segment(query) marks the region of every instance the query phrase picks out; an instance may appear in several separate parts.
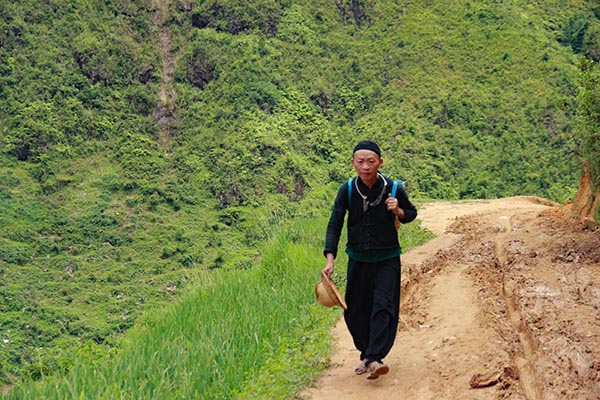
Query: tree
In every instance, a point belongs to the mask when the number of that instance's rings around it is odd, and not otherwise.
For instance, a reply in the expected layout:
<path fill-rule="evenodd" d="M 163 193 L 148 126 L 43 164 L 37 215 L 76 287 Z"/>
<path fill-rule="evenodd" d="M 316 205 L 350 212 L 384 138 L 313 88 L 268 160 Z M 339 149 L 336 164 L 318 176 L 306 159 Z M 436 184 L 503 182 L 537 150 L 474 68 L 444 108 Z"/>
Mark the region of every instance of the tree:
<path fill-rule="evenodd" d="M 584 168 L 590 171 L 591 179 L 595 189 L 600 185 L 600 68 L 597 63 L 583 59 L 580 65 L 581 70 L 579 82 L 580 86 L 578 112 L 578 138 L 580 151 Z"/>

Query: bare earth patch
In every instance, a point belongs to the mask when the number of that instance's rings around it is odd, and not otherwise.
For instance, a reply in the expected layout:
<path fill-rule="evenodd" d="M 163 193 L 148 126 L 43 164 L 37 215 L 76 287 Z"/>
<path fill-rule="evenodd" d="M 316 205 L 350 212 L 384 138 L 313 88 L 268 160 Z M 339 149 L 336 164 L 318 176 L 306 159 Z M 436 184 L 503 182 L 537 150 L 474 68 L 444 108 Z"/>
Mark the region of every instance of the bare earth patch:
<path fill-rule="evenodd" d="M 424 226 L 438 234 L 436 238 L 402 256 L 402 291 L 400 327 L 394 348 L 386 360 L 391 369 L 390 374 L 373 381 L 354 375 L 353 370 L 359 364 L 358 356 L 342 319 L 336 326 L 337 348 L 331 367 L 315 386 L 302 393 L 301 399 L 461 399 L 592 400 L 600 397 L 600 234 L 568 219 L 566 210 L 545 200 L 531 197 L 515 197 L 486 201 L 428 203 L 418 211 Z"/>

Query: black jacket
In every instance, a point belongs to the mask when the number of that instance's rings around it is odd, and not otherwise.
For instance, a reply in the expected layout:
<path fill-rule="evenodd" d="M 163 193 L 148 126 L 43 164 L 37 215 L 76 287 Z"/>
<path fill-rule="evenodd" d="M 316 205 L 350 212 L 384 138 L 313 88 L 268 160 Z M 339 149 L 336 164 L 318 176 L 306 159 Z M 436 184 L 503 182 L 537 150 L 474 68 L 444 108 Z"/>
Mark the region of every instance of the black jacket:
<path fill-rule="evenodd" d="M 385 192 L 379 204 L 374 206 L 368 205 L 366 211 L 364 211 L 362 198 L 359 191 L 367 197 L 367 202 L 375 202 L 384 187 L 384 181 L 380 178 L 370 190 L 359 178 L 355 178 L 352 183 L 353 187 L 350 202 L 348 200 L 348 188 L 345 182 L 338 191 L 327 228 L 326 239 L 324 254 L 333 253 L 337 257 L 338 245 L 346 211 L 348 209 L 348 238 L 347 247 L 353 250 L 361 251 L 368 250 L 392 250 L 399 247 L 398 237 L 394 222 L 395 218 L 393 213 L 387 210 L 385 201 L 392 190 L 393 180 L 382 175 L 386 182 Z M 410 201 L 406 192 L 402 187 L 398 186 L 395 196 L 398 200 L 398 206 L 403 209 L 405 216 L 401 223 L 413 222 L 417 215 L 416 207 Z"/>

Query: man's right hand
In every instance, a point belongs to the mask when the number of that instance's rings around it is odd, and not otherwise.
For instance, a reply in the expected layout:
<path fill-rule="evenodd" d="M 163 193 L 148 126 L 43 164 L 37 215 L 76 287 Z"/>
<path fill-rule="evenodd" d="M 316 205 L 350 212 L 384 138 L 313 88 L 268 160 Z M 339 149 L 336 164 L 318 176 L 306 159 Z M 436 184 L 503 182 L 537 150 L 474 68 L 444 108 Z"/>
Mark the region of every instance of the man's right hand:
<path fill-rule="evenodd" d="M 330 279 L 332 274 L 334 273 L 334 257 L 332 253 L 329 253 L 326 255 L 327 259 L 327 263 L 325 267 L 323 268 L 322 273 L 323 273 Z"/>

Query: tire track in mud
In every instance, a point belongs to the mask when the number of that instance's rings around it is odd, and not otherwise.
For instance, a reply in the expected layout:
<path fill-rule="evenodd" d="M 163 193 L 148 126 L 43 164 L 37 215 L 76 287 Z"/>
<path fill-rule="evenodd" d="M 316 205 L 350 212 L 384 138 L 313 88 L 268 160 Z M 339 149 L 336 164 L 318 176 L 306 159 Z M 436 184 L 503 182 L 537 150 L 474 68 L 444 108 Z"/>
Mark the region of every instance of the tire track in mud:
<path fill-rule="evenodd" d="M 510 267 L 506 249 L 509 242 L 509 238 L 514 226 L 512 221 L 514 216 L 510 218 L 503 216 L 499 218 L 502 224 L 502 232 L 495 236 L 495 254 L 499 270 L 502 271 L 502 295 L 506 304 L 508 317 L 509 321 L 517 335 L 521 349 L 522 350 L 513 356 L 513 361 L 518 371 L 520 385 L 527 400 L 542 400 L 542 394 L 535 369 L 532 362 L 532 358 L 537 348 L 535 340 L 531 332 L 524 323 L 518 304 L 516 291 L 517 291 L 516 283 L 506 275 Z"/>

